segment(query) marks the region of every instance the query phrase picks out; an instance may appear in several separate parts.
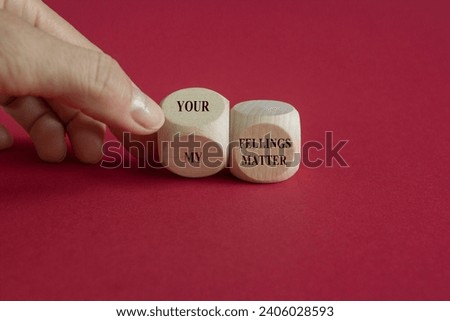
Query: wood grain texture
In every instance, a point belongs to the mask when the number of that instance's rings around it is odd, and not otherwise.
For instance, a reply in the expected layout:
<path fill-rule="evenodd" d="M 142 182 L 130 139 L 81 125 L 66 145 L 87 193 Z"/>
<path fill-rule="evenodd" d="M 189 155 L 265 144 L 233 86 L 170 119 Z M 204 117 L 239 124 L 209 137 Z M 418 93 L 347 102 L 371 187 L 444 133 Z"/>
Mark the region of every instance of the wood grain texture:
<path fill-rule="evenodd" d="M 166 119 L 165 123 L 158 133 L 158 145 L 160 160 L 172 172 L 185 177 L 203 177 L 213 175 L 225 167 L 228 157 L 229 125 L 229 101 L 217 92 L 204 88 L 189 88 L 176 91 L 165 98 L 161 103 Z"/>
<path fill-rule="evenodd" d="M 291 105 L 280 101 L 262 100 L 253 100 L 237 104 L 231 111 L 231 130 L 230 143 L 231 157 L 230 162 L 232 174 L 243 180 L 256 183 L 273 183 L 285 180 L 293 176 L 299 168 L 301 139 L 300 118 L 298 111 Z"/>

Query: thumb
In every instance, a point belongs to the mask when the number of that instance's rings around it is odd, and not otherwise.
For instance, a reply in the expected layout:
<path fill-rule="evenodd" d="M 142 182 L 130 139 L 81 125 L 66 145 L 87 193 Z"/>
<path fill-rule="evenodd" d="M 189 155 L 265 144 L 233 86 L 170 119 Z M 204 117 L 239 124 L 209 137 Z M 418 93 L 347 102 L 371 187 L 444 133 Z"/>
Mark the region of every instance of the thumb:
<path fill-rule="evenodd" d="M 135 86 L 116 61 L 106 54 L 67 43 L 33 27 L 20 19 L 0 11 L 0 82 L 0 94 L 14 96 L 39 96 L 62 103 L 68 106 L 79 110 L 85 114 L 108 125 L 127 130 L 135 134 L 146 135 L 154 132 L 162 126 L 164 119 L 162 111 L 158 105 Z"/>

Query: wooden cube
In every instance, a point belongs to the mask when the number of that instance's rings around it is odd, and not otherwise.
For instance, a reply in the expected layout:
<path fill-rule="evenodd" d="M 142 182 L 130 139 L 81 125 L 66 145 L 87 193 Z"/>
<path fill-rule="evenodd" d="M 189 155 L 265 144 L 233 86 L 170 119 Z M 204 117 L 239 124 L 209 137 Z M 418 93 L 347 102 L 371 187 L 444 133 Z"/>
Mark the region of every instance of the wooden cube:
<path fill-rule="evenodd" d="M 240 103 L 231 108 L 230 137 L 230 148 L 231 152 L 230 163 L 232 174 L 243 180 L 258 183 L 271 183 L 283 181 L 293 176 L 299 168 L 301 139 L 300 126 L 300 117 L 298 111 L 291 105 L 280 101 L 262 100 L 254 100 Z"/>
<path fill-rule="evenodd" d="M 229 101 L 217 92 L 204 88 L 187 88 L 175 92 L 166 97 L 160 104 L 165 116 L 165 123 L 158 133 L 158 147 L 160 159 L 164 166 L 174 173 L 187 177 L 203 177 L 215 174 L 225 167 L 228 159 L 229 125 Z"/>

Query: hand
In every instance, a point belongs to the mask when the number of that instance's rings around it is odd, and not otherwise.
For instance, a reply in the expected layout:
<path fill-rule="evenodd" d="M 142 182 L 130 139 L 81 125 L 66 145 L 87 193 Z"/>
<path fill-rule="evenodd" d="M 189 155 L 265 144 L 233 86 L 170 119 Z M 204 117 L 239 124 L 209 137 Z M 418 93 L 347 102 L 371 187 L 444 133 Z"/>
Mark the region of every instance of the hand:
<path fill-rule="evenodd" d="M 148 135 L 158 130 L 164 122 L 164 116 L 159 106 L 136 87 L 114 59 L 105 54 L 42 2 L 38 0 L 18 0 L 12 1 L 0 0 L 0 104 L 29 134 L 40 158 L 45 161 L 58 162 L 65 158 L 67 150 L 65 135 L 67 131 L 76 157 L 81 161 L 87 163 L 97 163 L 102 157 L 102 147 L 106 124 L 117 130 L 125 130 L 137 135 Z M 0 150 L 9 147 L 12 143 L 12 138 L 4 126 L 0 126 Z"/>

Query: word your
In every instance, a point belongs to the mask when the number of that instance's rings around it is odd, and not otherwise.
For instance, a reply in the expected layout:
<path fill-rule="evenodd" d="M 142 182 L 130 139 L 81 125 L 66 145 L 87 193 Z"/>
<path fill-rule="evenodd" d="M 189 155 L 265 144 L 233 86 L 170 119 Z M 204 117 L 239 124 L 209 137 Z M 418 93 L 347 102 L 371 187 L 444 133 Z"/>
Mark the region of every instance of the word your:
<path fill-rule="evenodd" d="M 209 107 L 209 102 L 207 101 L 177 101 L 178 107 L 179 107 L 178 111 L 181 112 L 184 110 L 188 112 L 194 111 L 197 112 L 201 111 L 202 112 L 209 112 L 208 105 Z"/>

